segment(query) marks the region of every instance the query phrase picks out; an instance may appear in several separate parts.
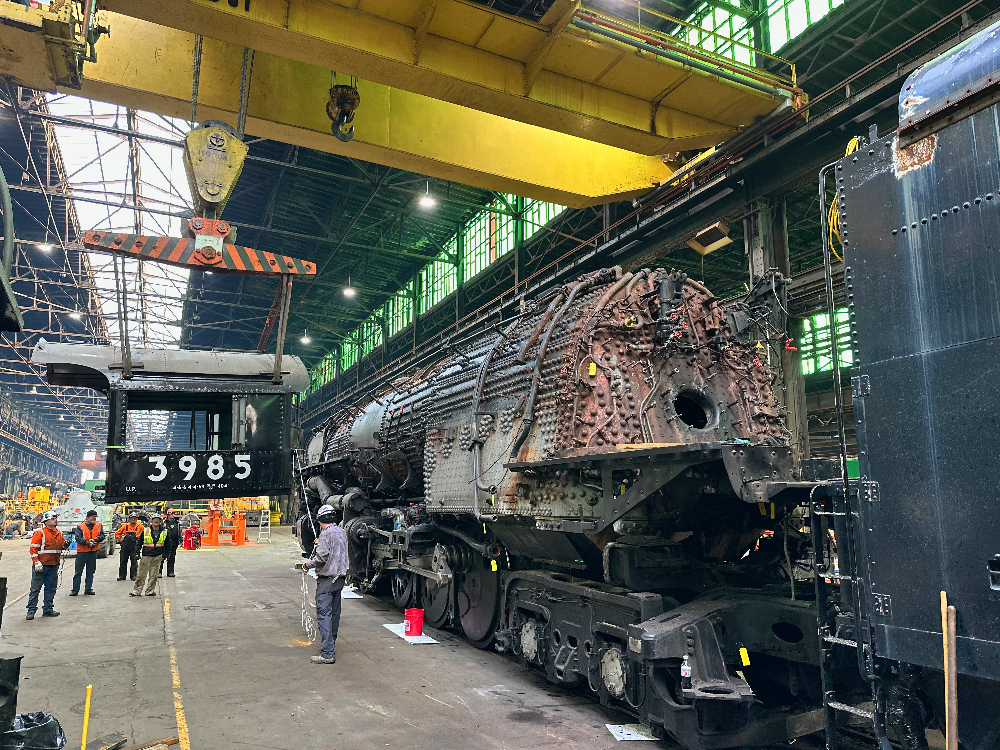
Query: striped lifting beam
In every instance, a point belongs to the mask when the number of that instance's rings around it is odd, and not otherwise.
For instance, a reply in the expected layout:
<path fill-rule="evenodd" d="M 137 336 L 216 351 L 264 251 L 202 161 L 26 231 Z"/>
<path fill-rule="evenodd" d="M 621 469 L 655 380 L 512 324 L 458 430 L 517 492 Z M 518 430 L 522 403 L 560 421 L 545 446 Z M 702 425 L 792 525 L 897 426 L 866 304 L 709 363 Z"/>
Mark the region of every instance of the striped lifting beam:
<path fill-rule="evenodd" d="M 263 275 L 315 276 L 316 263 L 224 242 L 232 227 L 223 220 L 196 218 L 188 219 L 188 226 L 192 238 L 183 238 L 117 233 L 101 231 L 86 231 L 83 244 L 90 251 L 119 253 L 137 258 L 220 273 L 229 273 Z"/>

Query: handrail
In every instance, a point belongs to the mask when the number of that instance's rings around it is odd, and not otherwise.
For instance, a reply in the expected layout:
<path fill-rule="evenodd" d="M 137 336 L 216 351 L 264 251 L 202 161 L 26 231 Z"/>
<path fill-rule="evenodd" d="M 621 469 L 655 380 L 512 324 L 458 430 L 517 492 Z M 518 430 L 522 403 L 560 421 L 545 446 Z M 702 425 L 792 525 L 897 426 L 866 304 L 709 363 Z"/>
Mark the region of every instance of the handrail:
<path fill-rule="evenodd" d="M 625 5 L 639 9 L 702 34 L 708 35 L 722 42 L 743 48 L 755 55 L 760 55 L 789 68 L 790 73 L 788 77 L 769 72 L 705 49 L 665 33 L 606 12 L 599 11 L 589 7 L 579 9 L 575 17 L 591 16 L 605 19 L 636 33 L 654 37 L 663 42 L 679 45 L 684 54 L 705 56 L 713 63 L 739 70 L 745 74 L 759 76 L 776 84 L 789 84 L 794 89 L 797 84 L 797 74 L 794 62 L 766 52 L 740 41 L 640 5 L 636 0 L 618 0 Z"/>

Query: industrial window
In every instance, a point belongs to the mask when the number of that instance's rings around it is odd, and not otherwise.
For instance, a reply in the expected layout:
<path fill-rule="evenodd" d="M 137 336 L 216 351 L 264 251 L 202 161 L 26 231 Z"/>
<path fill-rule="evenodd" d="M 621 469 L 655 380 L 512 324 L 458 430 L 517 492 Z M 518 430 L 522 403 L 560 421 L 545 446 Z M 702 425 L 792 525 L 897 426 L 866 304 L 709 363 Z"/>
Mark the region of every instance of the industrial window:
<path fill-rule="evenodd" d="M 310 385 L 309 392 L 317 390 L 327 383 L 334 379 L 336 372 L 336 359 L 334 353 L 328 353 L 320 362 L 315 365 L 310 372 Z"/>
<path fill-rule="evenodd" d="M 463 278 L 467 279 L 474 276 L 483 270 L 492 262 L 491 254 L 490 213 L 481 211 L 465 227 L 463 235 L 464 243 L 462 262 L 463 268 Z"/>
<path fill-rule="evenodd" d="M 386 334 L 390 338 L 411 324 L 413 319 L 413 279 L 406 286 L 387 300 L 381 311 L 386 323 Z"/>
<path fill-rule="evenodd" d="M 698 27 L 682 29 L 680 36 L 689 43 L 718 54 L 749 65 L 754 65 L 754 53 L 746 47 L 753 47 L 753 42 L 750 28 L 746 26 L 747 19 L 719 8 L 703 4 L 688 20 Z M 735 40 L 747 46 L 735 45 L 729 40 Z"/>
<path fill-rule="evenodd" d="M 352 340 L 346 340 L 342 343 L 341 366 L 341 372 L 346 371 L 357 363 L 359 359 L 359 354 L 360 348 L 356 341 Z"/>
<path fill-rule="evenodd" d="M 705 3 L 687 18 L 689 22 L 699 27 L 699 29 L 686 28 L 678 34 L 687 42 L 744 63 L 753 64 L 753 55 L 750 50 L 713 36 L 710 31 L 751 46 L 753 39 L 745 18 Z M 820 20 L 833 10 L 843 5 L 846 0 L 769 0 L 767 7 L 768 26 L 770 41 L 770 51 L 776 51 L 805 31 L 808 26 Z"/>
<path fill-rule="evenodd" d="M 382 344 L 383 338 L 383 331 L 381 323 L 377 320 L 373 318 L 368 318 L 362 325 L 358 331 L 361 344 L 361 357 L 365 356 Z"/>
<path fill-rule="evenodd" d="M 803 323 L 803 332 L 799 345 L 803 374 L 807 375 L 832 370 L 832 353 L 830 345 L 830 334 L 829 317 L 825 312 L 806 319 Z M 846 308 L 836 311 L 836 338 L 841 367 L 850 367 L 853 363 L 853 352 L 850 345 L 849 317 Z"/>
<path fill-rule="evenodd" d="M 538 201 L 531 201 L 525 207 L 523 217 L 525 228 L 525 240 L 530 239 L 567 208 L 557 204 Z"/>
<path fill-rule="evenodd" d="M 843 5 L 846 0 L 771 0 L 768 5 L 768 12 L 771 50 L 777 50 L 799 35 L 810 25 L 822 19 L 832 10 Z"/>
<path fill-rule="evenodd" d="M 419 301 L 419 314 L 425 313 L 457 289 L 457 266 L 449 260 L 445 253 L 441 253 L 437 258 L 421 270 L 421 295 Z M 456 252 L 457 242 L 454 238 L 445 245 L 445 249 L 452 255 Z"/>

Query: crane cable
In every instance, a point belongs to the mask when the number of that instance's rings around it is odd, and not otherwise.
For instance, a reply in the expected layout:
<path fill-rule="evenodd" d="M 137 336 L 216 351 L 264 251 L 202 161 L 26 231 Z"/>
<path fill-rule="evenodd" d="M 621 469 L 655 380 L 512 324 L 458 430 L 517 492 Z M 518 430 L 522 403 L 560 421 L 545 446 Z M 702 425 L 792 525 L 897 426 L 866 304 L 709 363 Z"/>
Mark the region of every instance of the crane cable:
<path fill-rule="evenodd" d="M 843 262 L 842 256 L 838 254 L 835 248 L 834 238 L 838 241 L 843 249 L 843 243 L 840 230 L 840 218 L 836 200 L 831 202 L 828 214 L 829 244 L 831 251 L 839 262 Z M 849 141 L 844 155 L 847 156 L 855 152 L 860 148 L 861 142 L 860 137 L 856 136 Z"/>

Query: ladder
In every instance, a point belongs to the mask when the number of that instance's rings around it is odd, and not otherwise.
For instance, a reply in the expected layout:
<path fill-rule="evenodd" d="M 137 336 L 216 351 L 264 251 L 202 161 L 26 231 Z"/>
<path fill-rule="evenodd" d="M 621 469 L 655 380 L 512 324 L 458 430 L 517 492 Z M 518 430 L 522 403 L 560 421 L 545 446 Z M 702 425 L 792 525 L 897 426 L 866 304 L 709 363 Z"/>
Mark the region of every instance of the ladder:
<path fill-rule="evenodd" d="M 270 504 L 268 504 L 268 508 L 262 511 L 259 527 L 257 541 L 258 545 L 263 542 L 271 543 L 271 517 Z"/>
<path fill-rule="evenodd" d="M 863 576 L 859 574 L 857 535 L 859 519 L 856 504 L 859 481 L 848 481 L 846 493 L 842 482 L 819 488 L 826 492 L 815 492 L 810 502 L 810 513 L 814 578 L 819 636 L 822 695 L 825 718 L 825 750 L 838 750 L 839 742 L 837 731 L 838 715 L 843 714 L 870 720 L 881 750 L 889 750 L 890 746 L 886 733 L 884 714 L 884 698 L 881 693 L 871 630 L 862 601 Z M 855 648 L 860 675 L 871 684 L 873 711 L 838 700 L 833 672 L 836 647 Z M 849 594 L 851 632 L 848 638 L 839 631 L 838 623 L 831 620 L 828 584 L 836 584 Z M 826 542 L 831 531 L 836 542 L 836 566 L 828 556 Z"/>

